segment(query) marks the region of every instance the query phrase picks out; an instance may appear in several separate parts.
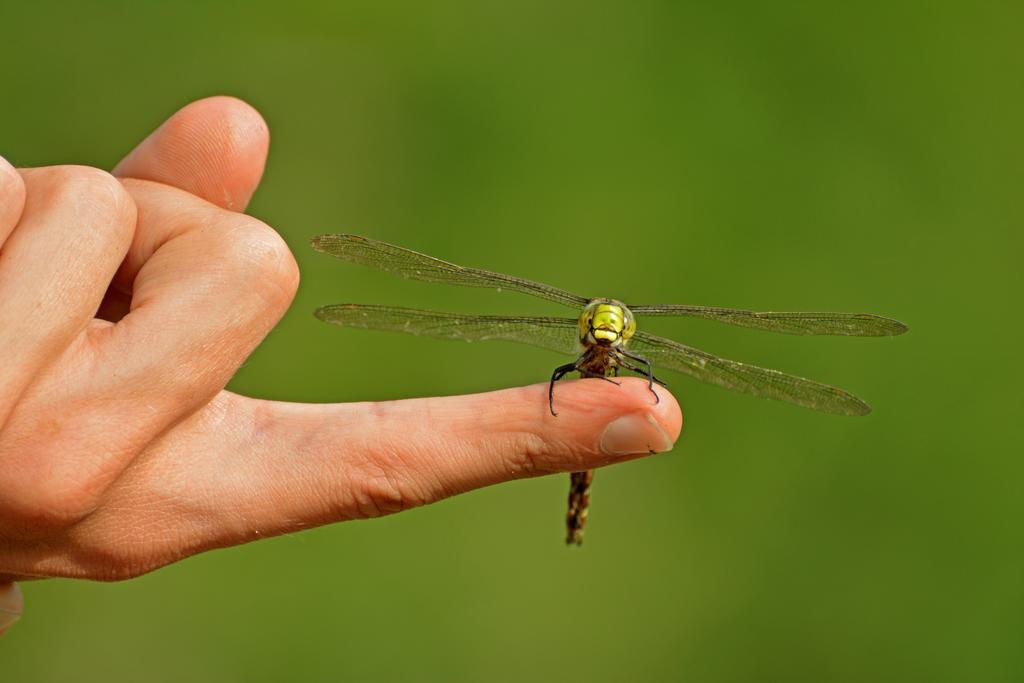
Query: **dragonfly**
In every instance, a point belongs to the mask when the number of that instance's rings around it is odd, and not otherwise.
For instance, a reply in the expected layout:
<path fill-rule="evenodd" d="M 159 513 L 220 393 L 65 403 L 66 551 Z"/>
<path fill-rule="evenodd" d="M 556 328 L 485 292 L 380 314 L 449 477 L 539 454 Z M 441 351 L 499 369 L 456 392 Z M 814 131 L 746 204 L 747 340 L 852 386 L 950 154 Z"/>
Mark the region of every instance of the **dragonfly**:
<path fill-rule="evenodd" d="M 555 417 L 554 383 L 571 372 L 612 382 L 622 369 L 643 375 L 657 401 L 654 383 L 665 385 L 653 374 L 653 366 L 673 370 L 724 388 L 832 414 L 861 417 L 871 411 L 867 403 L 844 390 L 809 379 L 723 358 L 637 328 L 636 316 L 683 316 L 712 320 L 731 325 L 793 335 L 888 336 L 903 334 L 909 328 L 897 320 L 869 313 L 817 312 L 763 312 L 707 306 L 647 304 L 627 305 L 617 299 L 582 296 L 550 285 L 483 269 L 465 267 L 392 244 L 352 234 L 323 234 L 310 240 L 316 251 L 413 280 L 519 292 L 578 310 L 576 317 L 548 317 L 463 314 L 385 305 L 342 303 L 318 307 L 313 314 L 324 322 L 346 327 L 393 331 L 443 339 L 469 341 L 499 340 L 523 343 L 574 356 L 576 360 L 557 366 L 550 377 L 547 399 L 551 415 Z M 594 471 L 571 472 L 566 529 L 566 544 L 582 544 Z"/>

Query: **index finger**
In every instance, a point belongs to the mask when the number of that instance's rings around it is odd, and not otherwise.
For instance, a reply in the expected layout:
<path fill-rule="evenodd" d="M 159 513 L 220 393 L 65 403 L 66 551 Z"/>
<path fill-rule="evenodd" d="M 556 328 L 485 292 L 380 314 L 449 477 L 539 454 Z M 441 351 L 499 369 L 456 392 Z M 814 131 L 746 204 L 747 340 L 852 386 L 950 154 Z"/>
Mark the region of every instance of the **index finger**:
<path fill-rule="evenodd" d="M 302 404 L 258 400 L 223 391 L 205 408 L 179 423 L 128 468 L 105 494 L 104 504 L 71 531 L 73 553 L 57 555 L 44 546 L 23 554 L 11 572 L 111 579 L 130 578 L 204 550 L 238 544 L 338 521 L 392 513 L 469 490 L 519 478 L 592 469 L 671 449 L 681 429 L 682 415 L 673 395 L 659 387 L 660 402 L 655 403 L 644 380 L 624 378 L 620 387 L 594 379 L 564 382 L 558 386 L 559 416 L 549 414 L 546 383 L 473 395 L 423 398 L 376 403 Z M 553 528 L 562 513 L 560 501 L 552 501 Z"/>
<path fill-rule="evenodd" d="M 110 510 L 136 510 L 147 519 L 134 520 L 133 525 L 161 530 L 158 537 L 200 548 L 220 547 L 342 520 L 378 516 L 433 502 L 462 492 L 520 478 L 592 469 L 671 449 L 680 432 L 683 418 L 678 403 L 666 389 L 657 388 L 661 400 L 655 403 L 644 380 L 623 377 L 621 387 L 593 379 L 567 381 L 557 386 L 558 417 L 548 411 L 547 383 L 470 395 L 411 399 L 377 403 L 305 404 L 255 400 L 224 391 L 212 404 L 167 437 L 157 453 L 132 467 L 107 500 Z M 103 509 L 86 522 L 91 525 L 118 524 Z"/>

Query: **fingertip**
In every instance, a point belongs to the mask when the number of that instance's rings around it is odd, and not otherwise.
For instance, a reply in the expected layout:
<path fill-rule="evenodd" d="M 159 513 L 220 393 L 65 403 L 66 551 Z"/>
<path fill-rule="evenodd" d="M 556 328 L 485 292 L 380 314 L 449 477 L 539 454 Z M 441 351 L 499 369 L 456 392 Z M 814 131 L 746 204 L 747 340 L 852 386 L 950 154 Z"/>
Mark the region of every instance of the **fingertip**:
<path fill-rule="evenodd" d="M 207 113 L 222 114 L 241 122 L 247 123 L 266 132 L 266 125 L 261 115 L 255 107 L 242 99 L 231 95 L 216 95 L 196 100 L 179 109 L 179 113 Z"/>
<path fill-rule="evenodd" d="M 264 119 L 255 108 L 237 97 L 215 96 L 193 102 L 180 109 L 130 153 L 114 170 L 115 175 L 140 178 L 170 185 L 197 195 L 224 208 L 240 211 L 245 208 L 261 179 L 269 147 L 269 130 Z"/>
<path fill-rule="evenodd" d="M 678 401 L 666 388 L 659 386 L 651 388 L 646 380 L 634 377 L 618 378 L 619 385 L 597 379 L 574 380 L 556 385 L 555 400 L 559 416 L 551 420 L 546 428 L 569 434 L 583 446 L 588 446 L 596 441 L 598 452 L 608 456 L 643 455 L 670 450 L 681 432 L 683 417 Z M 561 423 L 556 422 L 564 417 L 566 421 Z"/>
<path fill-rule="evenodd" d="M 264 119 L 257 109 L 243 100 L 232 96 L 213 96 L 190 103 L 177 112 L 173 118 L 178 118 L 184 121 L 192 121 L 194 126 L 205 126 L 208 130 L 225 134 L 226 151 L 236 157 L 238 161 L 252 161 L 257 157 L 261 164 L 265 159 L 270 139 L 269 129 Z"/>
<path fill-rule="evenodd" d="M 677 441 L 681 433 L 684 420 L 681 406 L 675 396 L 665 386 L 655 386 L 653 390 L 658 393 L 660 401 L 653 414 L 668 434 L 673 444 Z"/>

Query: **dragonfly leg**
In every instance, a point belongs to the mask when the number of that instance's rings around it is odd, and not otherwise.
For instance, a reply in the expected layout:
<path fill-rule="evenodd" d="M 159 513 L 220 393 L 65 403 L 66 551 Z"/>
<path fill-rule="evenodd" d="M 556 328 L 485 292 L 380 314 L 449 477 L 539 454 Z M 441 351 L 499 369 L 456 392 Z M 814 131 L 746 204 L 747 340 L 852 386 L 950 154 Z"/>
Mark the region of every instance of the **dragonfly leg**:
<path fill-rule="evenodd" d="M 553 407 L 553 397 L 554 383 L 569 373 L 576 370 L 578 361 L 573 361 L 575 362 L 559 366 L 553 372 L 549 385 L 549 408 L 552 416 L 558 416 Z"/>
<path fill-rule="evenodd" d="M 600 373 L 595 372 L 579 367 L 580 358 L 576 362 L 560 366 L 555 369 L 552 375 L 549 385 L 549 408 L 553 416 L 558 416 L 553 407 L 553 397 L 554 383 L 570 372 L 574 371 L 578 371 L 582 377 L 589 378 L 596 378 L 604 380 L 618 386 L 620 383 Z"/>
<path fill-rule="evenodd" d="M 616 385 L 620 385 L 620 383 L 602 374 L 583 369 L 578 369 L 582 377 L 587 378 L 596 378 L 604 380 Z M 617 377 L 617 373 L 615 376 Z"/>
<path fill-rule="evenodd" d="M 650 392 L 655 396 L 656 403 L 660 402 L 660 398 L 653 387 L 654 381 L 665 387 L 664 383 L 657 379 L 653 374 L 653 370 L 650 361 L 641 356 L 623 351 L 618 352 L 625 357 L 642 363 L 645 367 L 641 368 L 620 359 L 620 363 L 626 368 L 642 374 L 647 377 Z"/>

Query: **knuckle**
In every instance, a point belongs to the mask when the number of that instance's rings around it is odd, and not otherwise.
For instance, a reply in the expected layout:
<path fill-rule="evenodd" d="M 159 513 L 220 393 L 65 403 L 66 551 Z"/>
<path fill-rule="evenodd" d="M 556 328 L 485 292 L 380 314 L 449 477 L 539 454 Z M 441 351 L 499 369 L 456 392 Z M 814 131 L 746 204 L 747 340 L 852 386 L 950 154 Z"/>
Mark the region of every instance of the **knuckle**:
<path fill-rule="evenodd" d="M 297 289 L 299 281 L 299 270 L 294 257 L 284 239 L 271 227 L 259 220 L 245 215 L 237 214 L 231 217 L 226 230 L 222 231 L 224 257 L 226 266 L 244 272 L 252 281 L 255 288 L 275 304 L 281 302 L 290 303 Z"/>
<path fill-rule="evenodd" d="M 123 212 L 132 206 L 132 201 L 122 183 L 110 174 L 100 169 L 86 166 L 67 165 L 52 167 L 60 190 L 69 195 L 89 204 L 111 212 Z"/>
<path fill-rule="evenodd" d="M 133 230 L 136 217 L 136 208 L 133 200 L 121 182 L 110 174 L 100 169 L 86 166 L 66 165 L 45 168 L 46 180 L 58 199 L 71 203 L 83 214 L 95 216 L 99 222 L 98 226 L 114 231 L 123 239 L 130 238 Z"/>
<path fill-rule="evenodd" d="M 360 518 L 373 518 L 392 514 L 423 505 L 429 502 L 428 497 L 417 487 L 395 473 L 395 469 L 371 457 L 363 462 L 350 472 L 346 485 L 347 495 L 342 496 L 342 507 L 346 509 L 343 514 Z"/>
<path fill-rule="evenodd" d="M 518 479 L 533 477 L 554 472 L 560 470 L 551 461 L 549 443 L 539 435 L 532 433 L 521 433 L 513 436 L 505 451 L 505 467 L 511 477 Z"/>
<path fill-rule="evenodd" d="M 596 465 L 603 464 L 595 460 L 595 454 L 581 447 L 575 440 L 559 438 L 532 432 L 519 432 L 508 434 L 504 449 L 504 464 L 511 477 L 518 479 L 591 469 Z"/>

